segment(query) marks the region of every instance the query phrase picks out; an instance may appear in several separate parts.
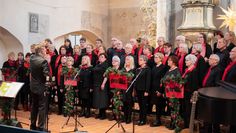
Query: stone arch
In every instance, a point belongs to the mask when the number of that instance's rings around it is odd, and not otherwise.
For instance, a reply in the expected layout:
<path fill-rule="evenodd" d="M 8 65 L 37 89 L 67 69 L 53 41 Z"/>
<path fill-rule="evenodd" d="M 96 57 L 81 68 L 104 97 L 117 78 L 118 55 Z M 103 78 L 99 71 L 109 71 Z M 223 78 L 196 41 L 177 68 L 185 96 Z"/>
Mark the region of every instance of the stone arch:
<path fill-rule="evenodd" d="M 4 62 L 5 61 L 6 61 L 8 57 L 7 56 L 9 52 L 13 52 L 17 55 L 18 52 L 23 52 L 23 46 L 21 42 L 11 33 L 6 29 L 0 26 L 0 60 L 1 66 L 0 66 L 1 68 Z"/>
<path fill-rule="evenodd" d="M 88 30 L 78 30 L 80 31 L 75 31 L 64 34 L 59 36 L 54 39 L 54 43 L 57 48 L 58 48 L 63 44 L 65 39 L 68 38 L 69 35 L 81 35 L 86 38 L 88 43 L 92 43 L 90 44 L 95 45 L 96 39 L 101 37 L 99 37 L 99 36 L 92 32 Z"/>

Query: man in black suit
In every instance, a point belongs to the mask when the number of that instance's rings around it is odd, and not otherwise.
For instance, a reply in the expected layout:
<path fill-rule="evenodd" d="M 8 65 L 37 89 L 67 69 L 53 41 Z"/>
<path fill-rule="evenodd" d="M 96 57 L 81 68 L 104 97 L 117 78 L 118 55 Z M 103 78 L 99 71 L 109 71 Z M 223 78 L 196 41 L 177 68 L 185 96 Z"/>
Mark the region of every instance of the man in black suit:
<path fill-rule="evenodd" d="M 46 101 L 47 99 L 45 93 L 46 88 L 45 84 L 46 80 L 46 76 L 48 76 L 50 75 L 50 71 L 48 63 L 43 57 L 46 55 L 46 49 L 44 45 L 37 44 L 35 48 L 35 55 L 32 55 L 30 59 L 30 71 L 31 73 L 30 80 L 31 78 L 30 87 L 32 98 L 32 104 L 31 119 L 31 123 L 30 128 L 33 130 L 37 130 L 43 131 L 45 126 L 46 114 Z M 36 127 L 37 116 L 38 118 L 39 116 L 38 123 L 38 129 Z"/>

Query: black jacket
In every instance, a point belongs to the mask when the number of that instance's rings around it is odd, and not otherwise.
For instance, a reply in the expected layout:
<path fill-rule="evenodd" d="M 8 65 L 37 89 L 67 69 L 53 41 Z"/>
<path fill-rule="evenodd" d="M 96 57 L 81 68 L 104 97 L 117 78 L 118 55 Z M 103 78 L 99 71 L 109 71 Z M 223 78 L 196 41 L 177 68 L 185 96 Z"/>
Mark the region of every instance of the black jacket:
<path fill-rule="evenodd" d="M 48 62 L 42 57 L 38 55 L 32 55 L 30 59 L 30 67 L 31 77 L 30 88 L 31 92 L 35 94 L 42 95 L 44 93 L 45 89 L 46 75 L 47 77 L 50 73 Z"/>
<path fill-rule="evenodd" d="M 151 75 L 151 82 L 152 80 L 151 84 L 152 82 L 151 90 L 152 88 L 152 93 L 155 93 L 157 91 L 160 93 L 164 93 L 164 91 L 162 87 L 160 87 L 161 80 L 164 76 L 167 70 L 165 66 L 162 64 L 160 66 L 156 67 L 156 66 L 152 68 Z"/>
<path fill-rule="evenodd" d="M 225 78 L 225 81 L 228 82 L 235 84 L 236 84 L 236 65 L 234 65 L 228 72 Z"/>
<path fill-rule="evenodd" d="M 140 73 L 139 77 L 137 78 L 134 86 L 136 90 L 141 91 L 149 92 L 151 85 L 151 70 L 148 66 L 144 68 L 140 68 L 136 69 L 135 76 L 136 74 L 136 76 Z M 141 73 L 139 72 L 141 71 Z"/>
<path fill-rule="evenodd" d="M 218 82 L 220 81 L 223 73 L 222 68 L 221 70 L 219 66 L 214 66 L 216 67 L 211 68 L 211 71 L 209 76 L 207 80 L 206 79 L 206 83 L 205 87 L 211 87 L 218 86 L 217 83 Z"/>

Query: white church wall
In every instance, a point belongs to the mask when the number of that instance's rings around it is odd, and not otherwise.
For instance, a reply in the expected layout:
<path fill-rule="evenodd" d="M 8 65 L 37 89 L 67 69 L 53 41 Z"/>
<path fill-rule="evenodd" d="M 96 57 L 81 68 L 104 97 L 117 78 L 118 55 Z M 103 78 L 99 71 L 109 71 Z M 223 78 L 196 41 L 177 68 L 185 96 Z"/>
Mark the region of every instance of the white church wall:
<path fill-rule="evenodd" d="M 85 11 L 93 12 L 97 14 L 107 15 L 107 4 L 103 4 L 99 7 L 95 8 L 93 4 L 95 0 L 49 0 L 51 1 L 45 0 L 0 0 L 0 25 L 6 29 L 11 33 L 17 38 L 19 39 L 22 44 L 24 49 L 24 54 L 30 50 L 30 45 L 33 43 L 39 42 L 47 37 L 53 40 L 56 37 L 70 32 L 77 31 L 84 29 L 81 25 L 82 16 L 84 17 L 82 13 Z M 39 33 L 33 33 L 29 32 L 29 13 L 35 13 L 39 15 Z M 108 0 L 97 0 L 97 3 L 107 3 Z M 102 30 L 103 28 L 101 24 L 99 24 L 95 27 Z M 93 25 L 90 27 L 89 31 Z"/>

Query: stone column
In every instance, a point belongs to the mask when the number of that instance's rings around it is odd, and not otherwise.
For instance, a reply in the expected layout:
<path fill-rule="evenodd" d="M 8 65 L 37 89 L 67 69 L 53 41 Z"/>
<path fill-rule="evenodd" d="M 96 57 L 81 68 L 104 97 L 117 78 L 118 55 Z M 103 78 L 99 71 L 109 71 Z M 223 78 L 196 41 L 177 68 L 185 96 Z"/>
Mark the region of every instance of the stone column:
<path fill-rule="evenodd" d="M 157 27 L 156 33 L 157 37 L 163 36 L 163 37 L 167 38 L 168 29 L 167 24 L 167 19 L 168 13 L 167 8 L 167 4 L 166 0 L 157 0 L 157 22 L 156 20 L 157 25 L 156 27 Z"/>

